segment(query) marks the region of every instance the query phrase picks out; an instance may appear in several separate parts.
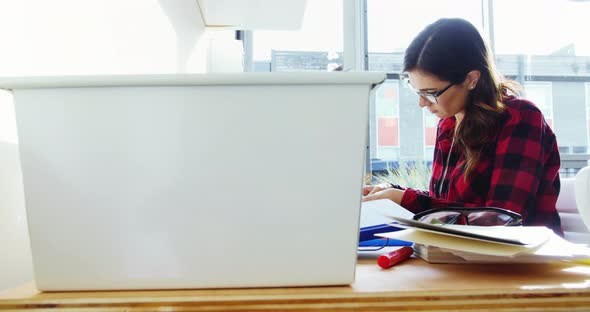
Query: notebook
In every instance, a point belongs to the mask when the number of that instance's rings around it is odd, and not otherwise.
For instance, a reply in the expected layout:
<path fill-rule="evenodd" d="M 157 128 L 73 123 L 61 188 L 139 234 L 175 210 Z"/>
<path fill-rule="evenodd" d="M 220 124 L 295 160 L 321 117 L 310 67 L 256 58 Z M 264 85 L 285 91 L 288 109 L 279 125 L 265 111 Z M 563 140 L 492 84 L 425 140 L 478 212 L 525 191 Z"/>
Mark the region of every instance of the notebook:
<path fill-rule="evenodd" d="M 76 290 L 271 287 L 351 284 L 354 279 L 359 229 L 359 215 L 367 139 L 369 95 L 373 87 L 385 79 L 384 73 L 260 73 L 87 77 L 50 77 L 1 79 L 0 88 L 13 90 L 14 95 L 24 186 L 36 285 L 41 290 Z"/>

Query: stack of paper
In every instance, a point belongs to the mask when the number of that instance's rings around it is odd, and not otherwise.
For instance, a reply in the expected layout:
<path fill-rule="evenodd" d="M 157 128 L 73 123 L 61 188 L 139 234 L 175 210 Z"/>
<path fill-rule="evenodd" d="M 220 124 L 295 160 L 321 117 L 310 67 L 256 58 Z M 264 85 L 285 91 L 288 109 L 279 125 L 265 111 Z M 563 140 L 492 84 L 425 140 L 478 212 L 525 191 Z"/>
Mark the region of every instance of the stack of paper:
<path fill-rule="evenodd" d="M 416 254 L 425 260 L 435 263 L 459 263 L 463 262 L 478 263 L 534 263 L 549 262 L 559 260 L 571 260 L 590 259 L 590 249 L 585 245 L 571 243 L 558 236 L 551 230 L 545 227 L 529 226 L 488 226 L 484 227 L 478 226 L 438 224 L 428 224 L 409 219 L 397 217 L 390 217 L 396 221 L 395 226 L 406 229 L 401 231 L 378 234 L 376 236 L 398 239 L 414 242 Z"/>

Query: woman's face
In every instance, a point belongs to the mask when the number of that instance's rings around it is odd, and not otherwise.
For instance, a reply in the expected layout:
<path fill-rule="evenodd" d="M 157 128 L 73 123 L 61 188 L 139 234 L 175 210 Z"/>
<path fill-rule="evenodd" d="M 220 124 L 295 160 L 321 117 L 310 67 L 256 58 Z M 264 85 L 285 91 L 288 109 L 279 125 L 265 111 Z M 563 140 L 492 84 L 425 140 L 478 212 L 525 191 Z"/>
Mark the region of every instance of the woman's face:
<path fill-rule="evenodd" d="M 408 71 L 410 88 L 414 90 L 419 96 L 419 107 L 425 107 L 433 114 L 440 118 L 444 118 L 458 115 L 457 117 L 462 118 L 470 88 L 465 86 L 465 83 L 457 84 L 452 84 L 448 81 L 444 81 L 429 73 L 419 70 Z"/>

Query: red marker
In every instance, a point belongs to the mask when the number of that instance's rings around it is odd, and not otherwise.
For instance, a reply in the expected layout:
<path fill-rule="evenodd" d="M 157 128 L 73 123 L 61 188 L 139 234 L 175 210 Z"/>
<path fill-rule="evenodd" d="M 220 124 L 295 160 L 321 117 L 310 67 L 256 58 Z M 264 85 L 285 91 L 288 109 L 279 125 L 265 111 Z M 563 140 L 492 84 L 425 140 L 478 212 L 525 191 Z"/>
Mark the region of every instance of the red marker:
<path fill-rule="evenodd" d="M 412 247 L 406 246 L 399 249 L 384 255 L 379 256 L 377 260 L 378 265 L 383 269 L 387 269 L 411 257 L 414 251 Z"/>

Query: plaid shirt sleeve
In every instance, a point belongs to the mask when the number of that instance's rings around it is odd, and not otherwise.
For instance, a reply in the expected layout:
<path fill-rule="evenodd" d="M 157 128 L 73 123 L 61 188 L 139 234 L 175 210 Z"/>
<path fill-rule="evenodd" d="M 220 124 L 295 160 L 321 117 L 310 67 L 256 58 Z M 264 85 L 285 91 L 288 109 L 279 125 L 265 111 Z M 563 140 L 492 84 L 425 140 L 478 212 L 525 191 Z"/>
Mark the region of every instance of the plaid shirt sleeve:
<path fill-rule="evenodd" d="M 451 197 L 444 199 L 435 197 L 432 189 L 428 192 L 407 188 L 402 199 L 401 205 L 414 212 L 435 208 L 454 206 L 472 207 L 479 206 L 499 207 L 519 213 L 523 216 L 525 225 L 544 225 L 561 234 L 560 221 L 555 206 L 560 187 L 559 174 L 560 158 L 555 136 L 545 121 L 541 112 L 532 103 L 518 99 L 518 108 L 510 111 L 511 116 L 500 130 L 497 139 L 495 153 L 490 164 L 492 168 L 489 180 L 489 188 L 485 190 L 478 190 L 481 194 L 481 202 L 463 202 Z M 476 167 L 473 174 L 481 174 L 480 168 Z M 474 191 L 475 186 L 470 186 L 470 191 Z M 435 161 L 435 166 L 440 164 Z"/>

